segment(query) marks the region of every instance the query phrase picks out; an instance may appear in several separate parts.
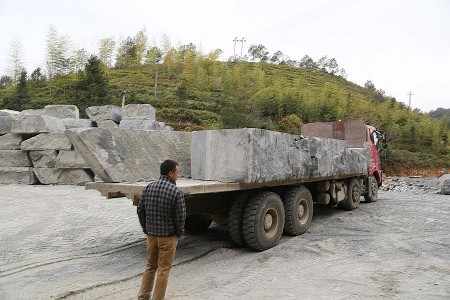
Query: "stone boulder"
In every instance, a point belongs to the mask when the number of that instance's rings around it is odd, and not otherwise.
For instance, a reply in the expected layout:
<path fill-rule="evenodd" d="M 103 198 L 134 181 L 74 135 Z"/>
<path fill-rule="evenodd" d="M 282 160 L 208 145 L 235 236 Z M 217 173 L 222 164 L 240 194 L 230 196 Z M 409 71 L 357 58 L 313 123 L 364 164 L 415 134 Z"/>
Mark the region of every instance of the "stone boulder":
<path fill-rule="evenodd" d="M 26 151 L 18 150 L 0 150 L 0 167 L 32 167 L 31 162 Z"/>
<path fill-rule="evenodd" d="M 6 115 L 0 115 L 0 135 L 6 134 L 11 132 L 13 117 L 9 115 L 4 114 Z"/>
<path fill-rule="evenodd" d="M 78 185 L 82 185 L 88 182 L 92 182 L 93 178 L 86 170 L 82 169 L 70 169 L 48 168 L 33 168 L 33 172 L 37 175 L 36 176 L 40 183 L 45 184 L 57 184 Z"/>
<path fill-rule="evenodd" d="M 96 122 L 98 128 L 119 128 L 119 126 L 115 121 L 111 120 L 101 120 Z"/>
<path fill-rule="evenodd" d="M 69 140 L 64 133 L 43 133 L 22 142 L 21 147 L 22 150 L 71 150 L 71 144 Z"/>
<path fill-rule="evenodd" d="M 33 184 L 37 183 L 36 177 L 32 171 L 32 168 L 28 167 L 0 167 L 0 183 L 5 184 Z"/>
<path fill-rule="evenodd" d="M 0 137 L 0 150 L 17 150 L 21 149 L 20 145 L 22 141 L 22 136 L 18 134 L 17 134 L 8 133 Z"/>
<path fill-rule="evenodd" d="M 35 151 L 30 151 L 30 157 L 34 168 L 54 168 L 56 163 L 56 158 L 58 154 L 59 153 L 55 150 L 39 150 Z"/>
<path fill-rule="evenodd" d="M 77 106 L 73 105 L 46 105 L 44 109 L 44 114 L 47 115 L 60 118 L 62 119 L 67 118 L 79 119 L 79 110 Z"/>
<path fill-rule="evenodd" d="M 146 131 L 137 131 L 117 129 L 113 129 L 91 128 L 93 129 L 75 130 L 70 130 L 66 131 L 66 135 L 96 175 L 106 182 L 122 182 L 147 181 L 159 178 L 160 174 L 160 163 L 167 159 L 171 159 L 176 160 L 180 165 L 181 177 L 190 177 L 190 156 L 191 139 L 192 133 L 184 132 Z"/>
<path fill-rule="evenodd" d="M 167 128 L 163 122 L 153 121 L 148 119 L 138 118 L 123 118 L 119 125 L 119 128 L 123 129 L 138 130 L 145 130 L 150 131 L 161 130 L 172 131 Z"/>
<path fill-rule="evenodd" d="M 89 119 L 78 119 L 68 118 L 64 118 L 63 121 L 64 124 L 66 129 L 79 128 L 88 128 L 92 127 L 92 121 Z"/>
<path fill-rule="evenodd" d="M 2 109 L 4 110 L 0 110 L 0 117 L 3 116 L 14 116 L 19 114 L 19 111 L 10 110 L 6 109 Z"/>
<path fill-rule="evenodd" d="M 151 121 L 155 121 L 156 111 L 154 107 L 149 104 L 128 104 L 123 107 L 122 116 L 124 118 L 133 118 L 146 119 Z"/>
<path fill-rule="evenodd" d="M 73 150 L 61 150 L 58 155 L 56 159 L 56 162 L 55 167 L 58 168 L 64 168 L 85 169 L 89 169 L 90 167 L 83 158 L 77 151 Z"/>
<path fill-rule="evenodd" d="M 63 133 L 66 128 L 64 125 L 63 121 L 59 118 L 43 115 L 31 115 L 19 113 L 16 117 L 13 118 L 11 126 L 11 132 L 21 134 L 33 134 L 51 132 L 58 132 Z"/>
<path fill-rule="evenodd" d="M 95 106 L 86 108 L 86 112 L 90 119 L 95 122 L 107 120 L 112 120 L 118 123 L 121 121 L 122 117 L 122 109 L 119 107 L 111 105 L 107 105 L 103 106 Z"/>

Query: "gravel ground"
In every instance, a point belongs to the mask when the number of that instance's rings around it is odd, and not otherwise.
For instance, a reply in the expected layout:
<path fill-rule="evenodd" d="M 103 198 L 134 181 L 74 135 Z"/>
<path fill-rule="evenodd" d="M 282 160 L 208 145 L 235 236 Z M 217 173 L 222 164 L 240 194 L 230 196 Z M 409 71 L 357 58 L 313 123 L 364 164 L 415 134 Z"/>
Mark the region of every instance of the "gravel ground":
<path fill-rule="evenodd" d="M 422 182 L 413 184 L 404 190 L 403 179 L 392 180 L 399 188 L 380 191 L 378 203 L 362 203 L 358 209 L 351 212 L 315 205 L 312 225 L 306 234 L 296 237 L 283 237 L 278 246 L 260 253 L 236 247 L 232 245 L 223 226 L 214 226 L 205 233 L 196 236 L 186 235 L 180 241 L 167 292 L 166 299 L 315 299 L 450 299 L 450 196 L 436 194 L 437 189 L 425 182 L 425 189 L 419 186 Z M 74 186 L 42 186 L 0 185 L 0 299 L 135 299 L 145 263 L 145 240 L 130 200 L 123 198 L 106 200 L 98 192 Z"/>

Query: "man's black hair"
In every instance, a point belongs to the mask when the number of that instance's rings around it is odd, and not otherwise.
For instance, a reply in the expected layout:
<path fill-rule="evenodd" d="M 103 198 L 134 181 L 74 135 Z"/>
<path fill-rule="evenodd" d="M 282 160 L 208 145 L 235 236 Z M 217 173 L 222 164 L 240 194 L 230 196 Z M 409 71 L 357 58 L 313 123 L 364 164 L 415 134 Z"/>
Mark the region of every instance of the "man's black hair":
<path fill-rule="evenodd" d="M 168 175 L 170 171 L 176 171 L 176 166 L 180 166 L 179 165 L 176 161 L 172 160 L 167 160 L 162 163 L 161 162 L 160 169 L 160 174 L 163 175 Z"/>

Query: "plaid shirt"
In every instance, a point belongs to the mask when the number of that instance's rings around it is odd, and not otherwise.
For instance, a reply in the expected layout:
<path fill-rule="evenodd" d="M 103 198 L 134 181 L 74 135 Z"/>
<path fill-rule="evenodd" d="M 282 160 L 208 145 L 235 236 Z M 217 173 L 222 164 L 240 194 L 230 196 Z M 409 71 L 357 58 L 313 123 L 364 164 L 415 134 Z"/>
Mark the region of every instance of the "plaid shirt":
<path fill-rule="evenodd" d="M 137 213 L 144 232 L 149 235 L 158 236 L 181 236 L 183 231 L 186 217 L 186 210 L 184 196 L 182 192 L 168 176 L 162 175 L 159 179 L 148 184 L 143 192 L 137 208 Z"/>

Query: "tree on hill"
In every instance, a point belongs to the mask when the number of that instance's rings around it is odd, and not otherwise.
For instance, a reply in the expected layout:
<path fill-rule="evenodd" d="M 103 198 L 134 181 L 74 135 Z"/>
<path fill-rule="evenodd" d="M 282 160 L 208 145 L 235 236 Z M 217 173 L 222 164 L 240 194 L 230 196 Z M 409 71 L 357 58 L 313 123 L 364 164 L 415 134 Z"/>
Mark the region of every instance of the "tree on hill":
<path fill-rule="evenodd" d="M 7 109 L 8 108 L 14 110 L 20 111 L 26 108 L 31 99 L 28 89 L 27 78 L 27 73 L 25 69 L 22 69 L 20 76 L 17 83 L 16 88 L 13 94 L 5 99 Z"/>
<path fill-rule="evenodd" d="M 99 59 L 108 67 L 110 68 L 114 65 L 112 64 L 113 58 L 113 53 L 115 49 L 116 43 L 113 38 L 109 37 L 110 38 L 101 39 L 99 43 Z"/>
<path fill-rule="evenodd" d="M 11 41 L 10 48 L 8 65 L 8 69 L 9 77 L 12 78 L 13 83 L 17 83 L 21 75 L 23 68 L 23 48 L 21 42 L 17 40 Z"/>
<path fill-rule="evenodd" d="M 57 75 L 67 74 L 70 73 L 70 57 L 69 53 L 71 48 L 70 42 L 68 37 L 59 35 L 55 26 L 50 25 L 47 35 L 47 54 L 46 52 L 47 58 L 46 63 L 47 65 L 48 77 L 52 78 Z"/>
<path fill-rule="evenodd" d="M 269 52 L 264 45 L 260 44 L 258 45 L 254 44 L 250 46 L 248 52 L 253 61 L 258 60 L 262 62 L 267 62 L 269 58 Z"/>

